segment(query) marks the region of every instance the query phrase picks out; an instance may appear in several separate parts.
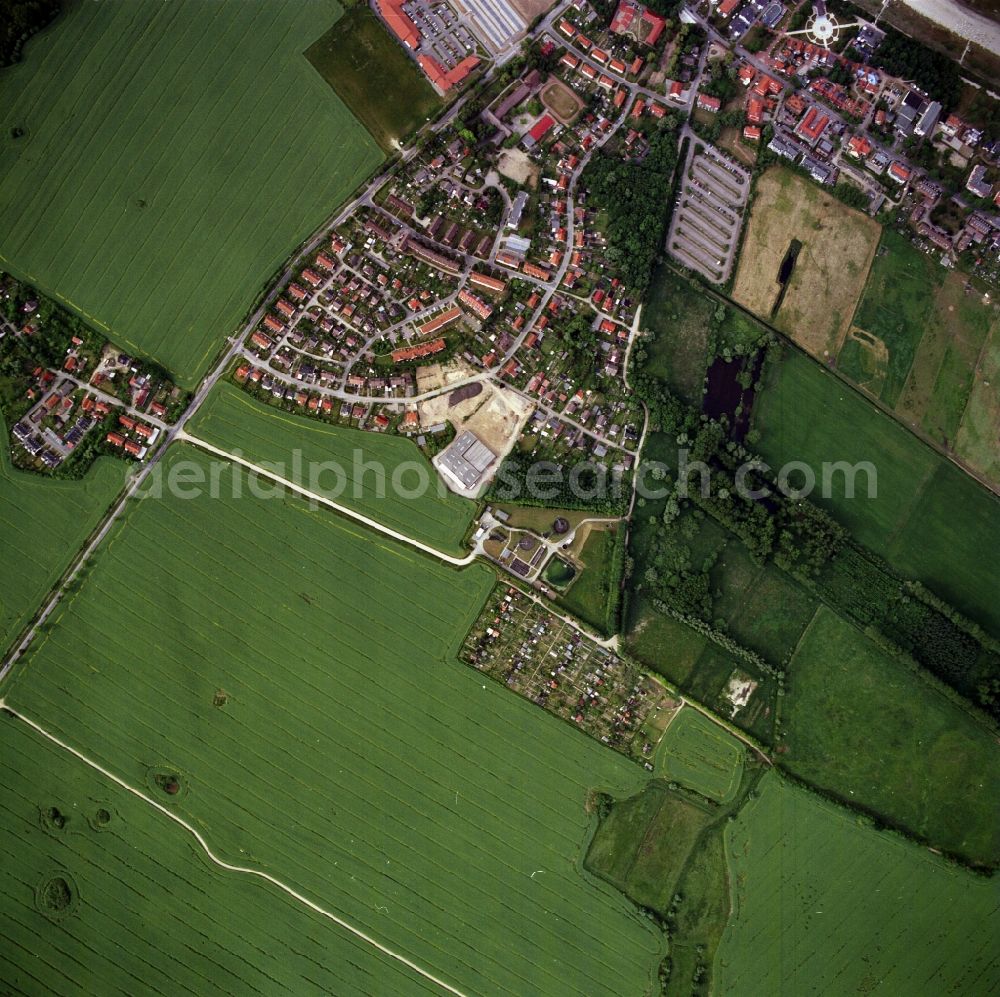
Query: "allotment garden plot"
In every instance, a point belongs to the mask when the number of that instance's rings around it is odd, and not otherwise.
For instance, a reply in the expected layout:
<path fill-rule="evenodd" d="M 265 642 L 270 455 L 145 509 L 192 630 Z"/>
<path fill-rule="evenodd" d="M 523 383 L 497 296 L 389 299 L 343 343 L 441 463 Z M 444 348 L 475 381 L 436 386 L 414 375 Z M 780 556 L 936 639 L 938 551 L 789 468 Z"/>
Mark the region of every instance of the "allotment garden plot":
<path fill-rule="evenodd" d="M 790 993 L 987 994 L 1000 988 L 1000 965 L 996 958 L 996 938 L 1000 928 L 1000 883 L 948 865 L 925 850 L 889 834 L 878 833 L 848 813 L 786 782 L 772 771 L 726 831 L 726 846 L 735 893 L 732 918 L 725 932 L 715 962 L 716 992 L 727 995 Z"/>
<path fill-rule="evenodd" d="M 301 239 L 315 229 L 381 160 L 375 143 L 301 53 L 342 12 L 335 0 L 218 6 L 189 0 L 164 4 L 109 1 L 71 5 L 52 28 L 26 48 L 23 62 L 0 73 L 0 265 L 82 313 L 120 345 L 154 356 L 185 386 L 192 385 L 235 327 L 269 277 Z"/>
<path fill-rule="evenodd" d="M 641 767 L 566 726 L 455 660 L 461 641 L 494 584 L 493 573 L 478 567 L 459 572 L 296 499 L 143 499 L 134 506 L 93 560 L 85 581 L 3 690 L 10 706 L 36 717 L 134 785 L 144 787 L 199 828 L 222 857 L 266 870 L 467 993 L 613 994 L 646 990 L 662 955 L 661 935 L 614 890 L 582 877 L 577 865 L 589 825 L 583 806 L 592 785 L 627 796 L 647 777 Z M 208 461 L 191 447 L 177 447 L 166 461 Z M 244 474 L 232 467 L 221 479 L 221 495 L 231 495 L 231 476 Z"/>
<path fill-rule="evenodd" d="M 216 994 L 320 991 L 361 996 L 378 990 L 403 994 L 440 994 L 440 989 L 412 970 L 259 879 L 224 871 L 211 864 L 190 833 L 21 722 L 5 717 L 0 722 L 0 742 L 4 763 L 0 780 L 0 838 L 5 857 L 5 886 L 0 898 L 4 943 L 0 948 L 0 975 L 11 992 L 67 995 L 83 993 L 160 993 L 157 984 L 167 966 L 172 993 Z"/>
<path fill-rule="evenodd" d="M 239 452 L 243 459 L 266 466 L 303 487 L 329 495 L 334 500 L 411 537 L 451 553 L 463 553 L 461 543 L 475 512 L 475 504 L 454 494 L 441 485 L 436 471 L 412 441 L 396 436 L 386 436 L 323 423 L 273 409 L 224 382 L 216 387 L 188 426 L 192 435 L 229 452 Z M 415 493 L 422 479 L 428 487 Z M 400 487 L 393 486 L 394 474 Z"/>

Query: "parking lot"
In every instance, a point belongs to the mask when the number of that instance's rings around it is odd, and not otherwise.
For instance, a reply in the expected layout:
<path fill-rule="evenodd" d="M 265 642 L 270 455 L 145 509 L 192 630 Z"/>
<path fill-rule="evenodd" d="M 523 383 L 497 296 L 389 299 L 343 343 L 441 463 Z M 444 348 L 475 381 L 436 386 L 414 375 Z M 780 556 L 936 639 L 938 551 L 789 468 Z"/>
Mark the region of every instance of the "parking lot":
<path fill-rule="evenodd" d="M 470 30 L 455 11 L 442 0 L 414 0 L 406 5 L 406 11 L 422 35 L 421 51 L 432 56 L 443 65 L 449 68 L 476 51 L 476 41 Z"/>
<path fill-rule="evenodd" d="M 713 147 L 697 141 L 686 165 L 668 237 L 668 251 L 680 263 L 696 271 L 713 283 L 722 284 L 728 280 L 736 257 L 745 208 L 750 188 L 750 176 L 747 170 Z"/>

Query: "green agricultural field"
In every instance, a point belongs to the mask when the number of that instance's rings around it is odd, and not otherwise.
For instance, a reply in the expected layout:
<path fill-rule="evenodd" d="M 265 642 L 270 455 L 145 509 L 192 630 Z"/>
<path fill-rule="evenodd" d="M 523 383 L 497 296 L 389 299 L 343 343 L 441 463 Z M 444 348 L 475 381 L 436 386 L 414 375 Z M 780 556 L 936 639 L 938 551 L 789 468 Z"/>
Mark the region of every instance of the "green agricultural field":
<path fill-rule="evenodd" d="M 771 774 L 765 777 L 756 799 L 750 800 L 726 831 L 726 845 L 735 892 L 733 914 L 715 958 L 715 993 L 737 997 L 749 994 L 902 994 L 931 997 L 942 994 L 989 994 L 1000 988 L 1000 963 L 996 958 L 996 939 L 1000 930 L 1000 883 L 948 865 L 919 847 L 859 824 L 854 816 Z"/>
<path fill-rule="evenodd" d="M 861 300 L 854 317 L 854 326 L 875 339 L 870 341 L 867 337 L 848 339 L 839 357 L 839 367 L 853 380 L 867 387 L 891 407 L 896 406 L 924 334 L 935 336 L 936 332 L 928 329 L 928 318 L 933 315 L 935 296 L 944 278 L 944 272 L 936 260 L 920 252 L 902 235 L 891 229 L 885 229 Z"/>
<path fill-rule="evenodd" d="M 1000 863 L 1000 831 L 996 819 L 996 801 L 1000 793 L 1000 748 L 994 736 L 920 676 L 885 654 L 861 632 L 823 606 L 806 633 L 789 666 L 789 685 L 783 708 L 784 736 L 781 763 L 800 777 L 849 801 L 905 826 L 941 848 L 985 864 Z M 860 749 L 875 737 L 878 750 Z"/>
<path fill-rule="evenodd" d="M 705 294 L 698 292 L 688 281 L 674 273 L 667 265 L 661 265 L 654 273 L 642 314 L 643 325 L 653 333 L 653 337 L 643 343 L 647 350 L 647 360 L 639 370 L 663 381 L 671 390 L 688 403 L 700 405 L 703 385 L 708 361 L 709 330 L 714 309 L 713 301 Z"/>
<path fill-rule="evenodd" d="M 1000 486 L 1000 450 L 995 443 L 1000 437 L 1000 394 L 995 386 L 1000 382 L 1000 323 L 993 330 L 981 354 L 972 390 L 956 437 L 955 448 L 960 457 L 978 472 L 982 474 L 995 486 Z"/>
<path fill-rule="evenodd" d="M 229 383 L 220 383 L 198 411 L 188 427 L 192 435 L 281 474 L 300 485 L 319 492 L 398 531 L 450 553 L 462 553 L 462 541 L 476 511 L 476 503 L 450 493 L 440 482 L 437 472 L 412 441 L 403 437 L 378 435 L 272 409 Z M 384 469 L 384 498 L 379 495 L 379 476 L 375 470 L 362 470 L 367 464 L 377 464 Z M 412 498 L 406 497 L 422 478 L 428 482 L 427 494 Z M 394 473 L 401 487 L 393 489 Z"/>
<path fill-rule="evenodd" d="M 224 871 L 213 866 L 188 832 L 21 722 L 0 719 L 0 742 L 4 763 L 0 783 L 0 840 L 5 856 L 5 886 L 0 899 L 5 944 L 0 947 L 0 973 L 9 992 L 68 995 L 83 993 L 178 993 L 217 994 L 321 991 L 327 993 L 362 995 L 377 991 L 407 994 L 441 993 L 430 981 L 260 879 Z"/>
<path fill-rule="evenodd" d="M 290 0 L 222 6 L 189 0 L 164 3 L 107 0 L 72 4 L 53 27 L 26 48 L 22 62 L 0 74 L 0 265 L 81 313 L 116 342 L 158 359 L 184 386 L 192 387 L 278 266 L 305 236 L 322 223 L 382 158 L 374 141 L 301 54 L 342 13 L 336 0 Z"/>
<path fill-rule="evenodd" d="M 840 371 L 894 409 L 902 421 L 921 430 L 937 443 L 954 450 L 978 470 L 989 474 L 989 464 L 972 447 L 966 455 L 956 439 L 973 393 L 985 378 L 983 371 L 977 369 L 991 331 L 997 327 L 997 307 L 962 273 L 943 271 L 935 259 L 917 250 L 906 237 L 891 229 L 886 229 L 850 334 L 837 360 Z"/>
<path fill-rule="evenodd" d="M 49 480 L 13 469 L 5 446 L 0 461 L 0 532 L 7 569 L 0 587 L 0 641 L 4 650 L 24 627 L 90 533 L 125 482 L 126 464 L 109 459 L 99 459 L 82 481 Z M 7 429 L 0 417 L 0 433 L 7 439 Z"/>
<path fill-rule="evenodd" d="M 587 854 L 586 866 L 590 871 L 612 883 L 643 906 L 663 912 L 667 910 L 689 856 L 702 833 L 715 818 L 707 803 L 669 790 L 662 781 L 649 784 L 643 792 L 615 803 L 602 822 Z"/>
<path fill-rule="evenodd" d="M 613 610 L 618 601 L 621 567 L 620 562 L 616 571 L 615 554 L 618 543 L 618 533 L 616 529 L 594 530 L 589 532 L 580 555 L 584 568 L 565 595 L 561 596 L 558 601 L 561 606 L 604 634 L 611 634 L 618 628 Z"/>
<path fill-rule="evenodd" d="M 136 503 L 95 557 L 83 582 L 2 690 L 8 702 L 137 787 L 144 787 L 200 830 L 220 857 L 267 871 L 383 943 L 469 993 L 619 994 L 647 991 L 663 953 L 662 936 L 610 886 L 581 876 L 579 862 L 591 825 L 584 806 L 592 786 L 626 797 L 647 782 L 644 770 L 458 663 L 455 652 L 495 582 L 493 572 L 477 566 L 460 572 L 301 501 L 252 499 L 244 473 L 232 467 L 220 476 L 219 497 L 145 499 Z M 178 446 L 166 464 L 186 461 L 209 462 L 192 447 Z M 171 796 L 159 788 L 174 779 L 180 792 Z"/>
<path fill-rule="evenodd" d="M 349 9 L 326 34 L 315 41 L 304 54 L 386 152 L 395 151 L 398 142 L 439 112 L 441 102 L 421 71 L 365 3 Z"/>
<path fill-rule="evenodd" d="M 755 564 L 743 543 L 730 537 L 711 573 L 713 588 L 718 595 L 713 608 L 713 615 L 726 621 L 728 634 L 773 664 L 778 665 L 792 652 L 816 610 L 817 600 L 772 561 L 762 565 Z"/>
<path fill-rule="evenodd" d="M 1000 549 L 1000 500 L 817 364 L 800 354 L 789 354 L 768 373 L 769 384 L 761 394 L 755 412 L 755 426 L 761 433 L 760 452 L 775 470 L 788 461 L 803 460 L 815 469 L 820 482 L 823 461 L 871 462 L 877 469 L 877 497 L 869 498 L 866 475 L 858 474 L 854 499 L 845 497 L 842 474 L 834 477 L 835 491 L 828 501 L 813 496 L 850 530 L 858 541 L 889 560 L 899 572 L 922 581 L 964 613 L 1000 636 L 1000 604 L 993 596 L 1000 586 L 1000 561 L 982 552 Z"/>
<path fill-rule="evenodd" d="M 682 709 L 669 725 L 657 749 L 656 764 L 657 774 L 721 803 L 732 801 L 740 785 L 745 749 L 735 738 L 722 727 L 691 706 Z"/>

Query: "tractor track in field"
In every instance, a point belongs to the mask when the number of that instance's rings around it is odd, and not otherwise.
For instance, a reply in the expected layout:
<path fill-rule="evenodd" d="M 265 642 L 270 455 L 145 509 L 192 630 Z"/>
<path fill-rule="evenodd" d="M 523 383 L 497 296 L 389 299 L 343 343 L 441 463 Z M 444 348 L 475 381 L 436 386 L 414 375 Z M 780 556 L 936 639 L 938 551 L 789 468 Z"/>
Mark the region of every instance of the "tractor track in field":
<path fill-rule="evenodd" d="M 458 997 L 469 997 L 466 993 L 434 975 L 400 953 L 396 952 L 337 915 L 327 910 L 283 882 L 263 871 L 230 863 L 219 857 L 213 852 L 202 834 L 185 820 L 77 749 L 68 744 L 36 722 L 0 699 L 1 708 L 61 749 L 69 753 L 104 777 L 149 805 L 191 834 L 212 863 L 225 871 L 259 878 L 278 888 L 307 908 L 332 922 L 447 992 Z"/>

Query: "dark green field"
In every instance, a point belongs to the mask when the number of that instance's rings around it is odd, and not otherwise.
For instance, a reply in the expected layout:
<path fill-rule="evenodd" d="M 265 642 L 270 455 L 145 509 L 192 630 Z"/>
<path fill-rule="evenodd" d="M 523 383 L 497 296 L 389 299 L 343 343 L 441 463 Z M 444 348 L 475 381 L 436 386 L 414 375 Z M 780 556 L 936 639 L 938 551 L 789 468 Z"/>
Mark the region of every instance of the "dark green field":
<path fill-rule="evenodd" d="M 877 496 L 869 499 L 865 474 L 858 476 L 856 497 L 846 498 L 841 484 L 828 501 L 812 496 L 848 528 L 859 542 L 885 557 L 901 574 L 920 580 L 967 615 L 1000 636 L 1000 602 L 994 596 L 1000 588 L 1000 559 L 985 553 L 1000 550 L 1000 500 L 814 362 L 797 353 L 788 355 L 769 372 L 769 382 L 755 409 L 755 425 L 762 434 L 759 450 L 774 469 L 788 461 L 802 460 L 818 471 L 824 461 L 872 462 L 877 472 Z"/>
<path fill-rule="evenodd" d="M 224 381 L 213 390 L 189 425 L 192 435 L 271 470 L 387 526 L 447 552 L 463 553 L 462 540 L 475 512 L 475 503 L 450 492 L 440 482 L 436 471 L 412 440 L 400 436 L 375 434 L 277 410 Z M 420 479 L 429 482 L 425 493 L 415 497 L 406 497 Z M 392 487 L 394 474 L 400 487 Z"/>
<path fill-rule="evenodd" d="M 615 554 L 618 536 L 618 529 L 591 530 L 585 542 L 580 557 L 585 566 L 565 595 L 561 596 L 558 601 L 561 606 L 604 634 L 611 634 L 616 628 L 612 610 L 617 598 L 620 581 L 620 567 L 615 572 Z"/>
<path fill-rule="evenodd" d="M 924 679 L 882 652 L 861 632 L 823 607 L 805 634 L 789 666 L 789 690 L 782 709 L 786 734 L 781 763 L 794 773 L 846 800 L 901 824 L 937 846 L 984 864 L 1000 863 L 1000 830 L 996 818 L 996 801 L 1000 793 L 1000 746 L 993 735 Z"/>
<path fill-rule="evenodd" d="M 227 467 L 215 497 L 170 495 L 136 501 L 96 554 L 84 580 L 2 689 L 7 704 L 39 720 L 134 787 L 143 788 L 202 831 L 220 857 L 270 873 L 466 993 L 525 992 L 593 997 L 647 989 L 664 950 L 662 935 L 609 886 L 581 876 L 579 864 L 591 824 L 584 807 L 592 786 L 625 796 L 639 791 L 648 777 L 642 768 L 459 663 L 454 655 L 497 578 L 481 564 L 459 571 L 294 498 L 254 498 L 243 471 Z M 187 445 L 168 453 L 166 470 L 189 460 L 207 470 L 208 459 Z M 176 773 L 181 792 L 168 796 L 156 776 Z M 373 990 L 393 993 L 391 981 Z"/>
<path fill-rule="evenodd" d="M 28 621 L 98 522 L 116 494 L 125 484 L 126 464 L 102 457 L 82 480 L 50 480 L 12 468 L 5 445 L 0 455 L 0 536 L 7 568 L 0 586 L 0 651 L 4 650 Z M 7 439 L 7 427 L 0 416 L 0 435 Z"/>
<path fill-rule="evenodd" d="M 395 151 L 397 143 L 438 111 L 441 101 L 417 66 L 364 3 L 348 9 L 330 30 L 305 50 L 306 57 L 386 152 Z"/>
<path fill-rule="evenodd" d="M 947 864 L 920 847 L 865 826 L 856 817 L 769 773 L 734 822 L 725 825 L 726 850 L 734 892 L 733 914 L 716 955 L 713 992 L 730 997 L 753 995 L 847 995 L 874 994 L 934 997 L 945 994 L 987 995 L 1000 989 L 1000 964 L 996 957 L 996 939 L 1000 930 L 1000 883 Z"/>
<path fill-rule="evenodd" d="M 0 901 L 4 943 L 0 948 L 0 973 L 7 993 L 60 995 L 95 994 L 198 994 L 301 993 L 313 991 L 359 996 L 379 991 L 412 995 L 442 992 L 428 980 L 264 881 L 215 867 L 188 831 L 19 721 L 1 718 L 0 743 L 4 762 L 0 776 L 0 841 L 5 857 L 5 882 Z"/>
<path fill-rule="evenodd" d="M 186 387 L 194 384 L 282 261 L 379 163 L 383 155 L 341 99 L 324 84 L 302 53 L 343 12 L 336 0 L 282 0 L 224 5 L 188 0 L 167 3 L 103 0 L 99 3 L 70 3 L 54 25 L 26 46 L 21 63 L 0 73 L 0 265 L 81 314 L 121 346 L 156 358 Z"/>

